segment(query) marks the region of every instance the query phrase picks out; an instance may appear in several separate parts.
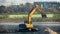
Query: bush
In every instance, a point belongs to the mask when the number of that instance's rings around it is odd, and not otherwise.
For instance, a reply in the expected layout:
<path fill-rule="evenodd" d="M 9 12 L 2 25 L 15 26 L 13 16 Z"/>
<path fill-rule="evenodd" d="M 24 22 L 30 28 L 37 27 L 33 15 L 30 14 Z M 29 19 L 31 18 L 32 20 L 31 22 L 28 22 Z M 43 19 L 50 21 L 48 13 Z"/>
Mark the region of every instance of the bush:
<path fill-rule="evenodd" d="M 8 15 L 0 15 L 0 19 L 3 19 L 8 18 Z"/>

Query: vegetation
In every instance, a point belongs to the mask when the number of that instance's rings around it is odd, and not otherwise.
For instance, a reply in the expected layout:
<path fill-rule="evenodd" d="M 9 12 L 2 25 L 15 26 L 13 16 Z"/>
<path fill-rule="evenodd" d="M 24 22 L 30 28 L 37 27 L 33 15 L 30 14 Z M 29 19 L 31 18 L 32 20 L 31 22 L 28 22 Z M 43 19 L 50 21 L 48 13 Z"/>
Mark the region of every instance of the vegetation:
<path fill-rule="evenodd" d="M 0 15 L 0 23 L 2 19 L 2 22 L 18 22 L 22 21 L 23 23 L 23 21 L 29 19 L 27 17 L 29 16 L 26 14 L 23 14 L 19 15 Z M 58 21 L 59 23 L 60 19 L 60 14 L 46 14 L 47 16 L 47 18 L 42 18 L 41 14 L 35 14 L 33 15 L 32 16 L 32 21 L 36 21 L 34 22 L 41 21 Z M 58 17 L 59 17 L 59 18 L 58 19 Z"/>
<path fill-rule="evenodd" d="M 19 18 L 28 17 L 28 15 L 26 14 L 22 14 L 20 15 L 0 15 L 0 18 Z M 42 18 L 41 14 L 36 14 L 32 15 L 33 19 L 35 17 L 39 18 L 38 17 Z M 49 18 L 52 18 L 54 14 L 47 14 L 48 19 Z"/>
<path fill-rule="evenodd" d="M 30 3 L 26 3 L 26 4 L 14 5 L 9 6 L 5 6 L 1 5 L 0 8 L 0 14 L 28 14 L 32 9 L 35 5 L 33 5 L 37 3 L 32 4 Z M 60 9 L 59 6 L 60 8 L 60 3 L 57 3 L 53 2 L 55 3 L 50 3 L 46 2 L 46 7 L 45 4 L 43 8 L 41 8 L 42 10 L 42 12 L 50 14 L 55 14 L 53 13 L 57 14 L 60 13 Z M 40 6 L 42 2 L 36 2 L 39 4 L 40 8 L 41 6 Z M 42 5 L 45 3 L 43 1 L 43 4 Z M 38 12 L 37 12 L 35 13 L 40 13 Z"/>
<path fill-rule="evenodd" d="M 30 3 L 25 3 L 27 4 L 14 5 L 9 6 L 5 6 L 1 5 L 0 8 L 0 22 L 3 21 L 1 22 L 6 21 L 6 22 L 9 21 L 7 22 L 11 21 L 9 22 L 14 21 L 18 21 L 16 22 L 21 21 L 27 20 L 28 14 L 32 9 L 35 5 Z M 59 6 L 60 8 L 60 3 L 58 3 L 58 4 L 54 2 L 55 3 L 51 3 L 45 2 L 47 3 L 45 7 L 45 4 L 43 8 L 41 8 L 43 13 L 45 13 L 47 16 L 46 20 L 45 18 L 42 18 L 41 14 L 38 13 L 40 12 L 35 12 L 34 16 L 33 14 L 32 17 L 32 21 L 60 21 L 60 10 Z M 41 5 L 41 2 L 39 2 L 39 6 L 40 4 Z M 38 3 L 38 2 L 37 1 L 37 3 Z M 44 5 L 44 2 L 43 3 Z M 41 6 L 40 6 L 40 7 L 41 7 Z"/>

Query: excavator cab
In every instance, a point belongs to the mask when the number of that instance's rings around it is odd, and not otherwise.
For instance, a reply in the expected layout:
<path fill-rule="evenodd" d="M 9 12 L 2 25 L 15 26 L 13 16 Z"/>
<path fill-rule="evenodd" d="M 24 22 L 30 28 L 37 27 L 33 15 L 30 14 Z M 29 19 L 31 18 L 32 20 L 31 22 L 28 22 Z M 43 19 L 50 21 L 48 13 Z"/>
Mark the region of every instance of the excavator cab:
<path fill-rule="evenodd" d="M 19 31 L 17 32 L 36 32 L 40 31 L 38 27 L 37 29 L 33 24 L 29 24 L 25 23 L 23 24 L 19 24 Z"/>

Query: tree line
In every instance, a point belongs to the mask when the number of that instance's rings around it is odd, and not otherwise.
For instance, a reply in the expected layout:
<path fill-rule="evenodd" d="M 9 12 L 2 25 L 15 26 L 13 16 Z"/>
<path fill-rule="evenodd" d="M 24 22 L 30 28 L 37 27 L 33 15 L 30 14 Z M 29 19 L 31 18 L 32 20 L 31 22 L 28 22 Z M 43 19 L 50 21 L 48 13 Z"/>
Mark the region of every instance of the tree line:
<path fill-rule="evenodd" d="M 5 6 L 1 5 L 0 8 L 0 14 L 20 14 L 29 13 L 32 9 L 34 6 L 34 4 L 30 3 L 26 3 L 26 4 L 14 5 L 9 6 Z M 51 5 L 46 5 L 43 9 L 42 7 L 42 12 L 47 13 L 55 13 L 59 14 L 60 12 L 60 6 L 49 4 Z M 35 12 L 38 13 L 40 12 Z"/>

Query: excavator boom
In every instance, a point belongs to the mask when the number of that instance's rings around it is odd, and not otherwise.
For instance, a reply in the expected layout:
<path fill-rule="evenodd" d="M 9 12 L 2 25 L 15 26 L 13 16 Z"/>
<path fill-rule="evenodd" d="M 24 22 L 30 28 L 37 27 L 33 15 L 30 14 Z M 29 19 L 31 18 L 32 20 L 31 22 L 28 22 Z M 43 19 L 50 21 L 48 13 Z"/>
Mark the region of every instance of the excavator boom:
<path fill-rule="evenodd" d="M 28 14 L 28 24 L 32 23 L 31 22 L 32 15 L 36 12 L 37 9 L 42 15 L 42 11 L 36 3 L 36 5 L 32 11 Z"/>

